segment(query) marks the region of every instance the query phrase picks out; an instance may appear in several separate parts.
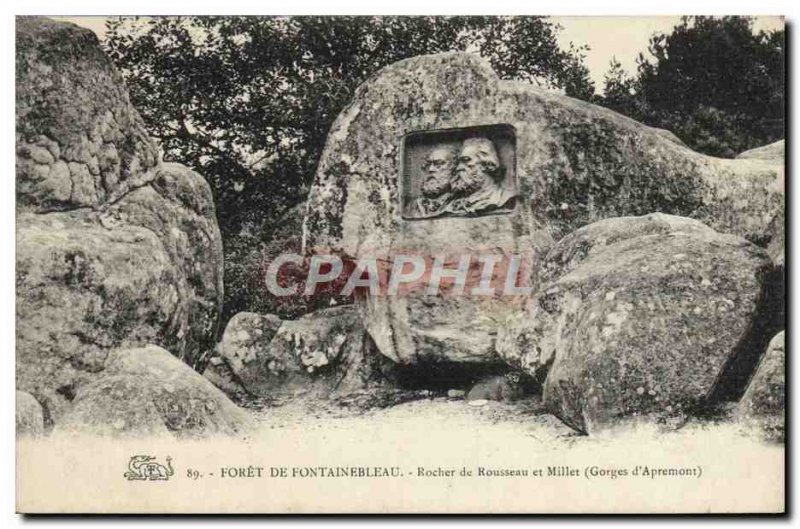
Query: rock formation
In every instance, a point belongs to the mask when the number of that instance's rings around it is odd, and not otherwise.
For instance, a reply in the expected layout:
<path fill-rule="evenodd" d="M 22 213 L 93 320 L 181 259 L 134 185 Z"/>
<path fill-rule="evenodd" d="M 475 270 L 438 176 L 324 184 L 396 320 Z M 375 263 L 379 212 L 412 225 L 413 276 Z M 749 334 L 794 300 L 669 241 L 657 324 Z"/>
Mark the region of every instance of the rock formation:
<path fill-rule="evenodd" d="M 775 235 L 769 226 L 784 210 L 783 166 L 753 159 L 725 160 L 694 153 L 668 133 L 647 127 L 612 111 L 519 82 L 501 81 L 484 60 L 473 54 L 447 53 L 408 59 L 383 68 L 357 89 L 355 96 L 333 125 L 309 195 L 304 231 L 306 252 L 335 250 L 352 257 L 373 256 L 380 258 L 404 252 L 428 257 L 452 253 L 519 255 L 530 264 L 527 282 L 536 288 L 538 263 L 555 241 L 582 226 L 607 218 L 662 212 L 700 220 L 717 231 L 739 236 L 765 248 Z M 495 337 L 499 322 L 520 308 L 511 299 L 410 295 L 399 297 L 370 297 L 360 304 L 368 330 L 383 354 L 399 363 L 448 361 L 481 363 L 496 362 Z M 430 152 L 428 145 L 440 145 L 458 153 L 463 137 L 471 137 L 484 130 L 494 135 L 495 157 L 505 171 L 506 181 L 497 184 L 516 191 L 516 206 L 510 214 L 502 211 L 430 218 L 404 217 L 404 200 L 426 182 L 423 175 L 414 182 L 414 171 L 427 171 L 431 158 L 411 151 Z"/>
<path fill-rule="evenodd" d="M 212 349 L 222 300 L 222 245 L 210 189 L 202 177 L 179 164 L 161 163 L 158 146 L 147 135 L 143 122 L 131 104 L 125 86 L 90 30 L 38 17 L 17 18 L 16 104 L 17 184 L 17 366 L 17 388 L 32 394 L 43 405 L 46 424 L 53 425 L 69 408 L 77 392 L 103 371 L 108 353 L 113 347 L 158 344 L 194 368 L 204 368 L 204 353 Z"/>
<path fill-rule="evenodd" d="M 389 260 L 399 254 L 444 259 L 451 268 L 457 255 L 521 259 L 523 266 L 512 278 L 530 290 L 513 295 L 461 296 L 411 289 L 403 295 L 355 296 L 356 306 L 327 307 L 293 320 L 247 312 L 234 315 L 215 349 L 222 299 L 222 245 L 210 189 L 201 176 L 178 164 L 162 162 L 158 146 L 148 136 L 122 82 L 90 31 L 41 18 L 17 18 L 16 178 L 17 186 L 17 424 L 19 432 L 37 435 L 55 425 L 56 432 L 192 437 L 247 434 L 251 422 L 224 394 L 270 399 L 303 395 L 338 398 L 355 407 L 385 405 L 432 392 L 412 382 L 453 390 L 457 379 L 475 382 L 466 400 L 515 400 L 543 384 L 545 407 L 575 429 L 589 434 L 624 418 L 644 417 L 668 420 L 744 394 L 736 414 L 777 438 L 783 435 L 783 337 L 776 337 L 762 361 L 767 339 L 783 326 L 784 204 L 782 142 L 725 161 L 693 152 L 667 131 L 653 129 L 608 110 L 523 83 L 503 81 L 477 55 L 454 53 L 417 57 L 388 66 L 364 83 L 333 125 L 308 198 L 302 228 L 302 251 L 341 254 L 349 265 L 363 257 Z M 289 212 L 266 248 L 253 248 L 250 270 L 233 270 L 230 277 L 241 278 L 239 302 L 261 294 L 264 261 L 297 246 L 298 209 Z M 310 311 L 342 300 L 327 290 L 321 296 L 265 297 L 264 305 L 282 315 Z M 413 391 L 370 392 L 390 380 Z"/>
<path fill-rule="evenodd" d="M 29 393 L 20 391 L 16 391 L 16 403 L 15 422 L 17 435 L 39 436 L 44 434 L 44 420 L 42 407 L 36 399 Z"/>
<path fill-rule="evenodd" d="M 615 218 L 593 223 L 568 235 L 552 248 L 543 262 L 540 290 L 527 309 L 502 328 L 498 348 L 506 361 L 539 377 L 545 372 L 544 397 L 546 407 L 574 429 L 588 433 L 614 424 L 618 419 L 651 414 L 666 417 L 682 416 L 707 402 L 723 377 L 733 377 L 738 370 L 752 371 L 765 344 L 753 347 L 751 334 L 763 335 L 765 327 L 753 327 L 766 301 L 763 286 L 773 267 L 765 251 L 739 237 L 718 233 L 695 220 L 655 213 L 647 216 Z M 727 383 L 728 393 L 736 390 Z"/>
<path fill-rule="evenodd" d="M 785 377 L 786 354 L 785 349 L 785 335 L 783 331 L 772 339 L 766 352 L 736 409 L 736 416 L 747 425 L 756 427 L 766 439 L 783 442 L 785 435 L 785 402 L 786 398 Z"/>
<path fill-rule="evenodd" d="M 213 356 L 204 374 L 213 381 L 212 377 L 231 378 L 233 382 L 240 384 L 244 390 L 248 390 L 258 383 L 266 364 L 265 357 L 265 350 L 282 324 L 281 319 L 273 315 L 262 315 L 254 313 L 244 312 L 235 315 L 231 318 L 226 327 L 221 340 L 216 347 L 217 355 Z"/>
<path fill-rule="evenodd" d="M 295 320 L 282 321 L 274 316 L 240 312 L 230 320 L 216 353 L 204 375 L 224 390 L 235 393 L 239 386 L 250 395 L 261 397 L 288 397 L 299 394 L 312 394 L 325 399 L 333 395 L 341 396 L 381 384 L 385 379 L 381 370 L 381 360 L 368 336 L 354 307 L 345 306 L 319 310 Z"/>
<path fill-rule="evenodd" d="M 212 435 L 245 435 L 252 425 L 247 413 L 235 405 L 220 391 L 198 373 L 160 347 L 149 345 L 143 348 L 114 350 L 109 354 L 103 373 L 97 378 L 79 389 L 70 409 L 55 427 L 54 435 L 70 433 L 85 433 L 97 435 L 144 437 L 151 436 L 172 436 L 183 439 L 205 437 Z"/>
<path fill-rule="evenodd" d="M 766 161 L 781 165 L 785 165 L 785 140 L 781 140 L 771 144 L 745 151 L 739 154 L 736 158 L 739 159 L 749 159 Z"/>

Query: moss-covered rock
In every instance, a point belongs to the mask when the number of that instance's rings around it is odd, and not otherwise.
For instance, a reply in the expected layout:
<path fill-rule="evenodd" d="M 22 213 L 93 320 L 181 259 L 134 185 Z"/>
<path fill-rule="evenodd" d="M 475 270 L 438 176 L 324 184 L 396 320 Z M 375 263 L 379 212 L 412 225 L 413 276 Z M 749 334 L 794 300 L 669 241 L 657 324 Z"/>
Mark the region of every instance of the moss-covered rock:
<path fill-rule="evenodd" d="M 736 236 L 719 234 L 696 220 L 660 214 L 609 219 L 581 228 L 561 240 L 548 253 L 541 272 L 542 287 L 525 312 L 515 316 L 502 330 L 498 348 L 506 361 L 540 378 L 546 373 L 543 399 L 548 409 L 575 429 L 588 434 L 606 428 L 621 419 L 644 417 L 654 421 L 685 416 L 712 400 L 729 396 L 713 394 L 720 385 L 730 394 L 738 389 L 720 379 L 751 371 L 759 359 L 758 336 L 770 322 L 759 322 L 759 311 L 766 301 L 764 283 L 774 268 L 765 251 Z"/>
<path fill-rule="evenodd" d="M 197 438 L 218 435 L 245 435 L 252 426 L 249 416 L 202 376 L 162 348 L 150 345 L 142 348 L 114 350 L 109 356 L 103 375 L 78 391 L 72 407 L 57 425 L 54 434 L 83 433 L 99 435 L 145 437 L 162 435 L 180 438 Z"/>
<path fill-rule="evenodd" d="M 736 416 L 748 426 L 757 428 L 766 439 L 783 442 L 785 435 L 785 401 L 786 397 L 785 380 L 785 362 L 785 334 L 783 330 L 772 339 L 767 350 L 749 384 L 747 390 L 736 408 Z"/>
<path fill-rule="evenodd" d="M 213 348 L 222 302 L 222 243 L 210 188 L 201 176 L 180 164 L 161 163 L 155 143 L 146 134 L 142 121 L 130 103 L 125 86 L 91 31 L 40 17 L 17 18 L 17 201 L 16 266 L 17 352 L 16 374 L 18 389 L 31 393 L 44 407 L 47 427 L 59 420 L 82 385 L 90 382 L 104 369 L 106 356 L 111 348 L 152 343 L 166 348 L 192 367 L 203 369 L 206 353 Z"/>
<path fill-rule="evenodd" d="M 258 397 L 280 398 L 300 394 L 313 394 L 322 398 L 339 397 L 383 384 L 386 379 L 382 364 L 387 361 L 377 353 L 354 306 L 343 306 L 319 310 L 295 320 L 280 321 L 276 316 L 241 313 L 231 319 L 217 348 L 219 362 L 211 362 L 207 376 L 218 383 L 226 372 L 230 373 L 227 391 L 236 390 L 234 385 L 238 385 L 249 394 Z"/>
<path fill-rule="evenodd" d="M 769 225 L 784 211 L 783 166 L 754 159 L 724 160 L 695 153 L 662 130 L 653 129 L 607 109 L 519 82 L 501 81 L 484 60 L 471 53 L 445 53 L 408 59 L 383 68 L 357 89 L 354 98 L 333 124 L 310 192 L 304 229 L 306 251 L 334 249 L 352 257 L 373 256 L 380 258 L 403 252 L 431 256 L 451 252 L 521 254 L 534 271 L 554 241 L 581 227 L 606 218 L 662 212 L 700 220 L 721 233 L 735 234 L 765 248 L 777 233 Z M 515 131 L 515 169 L 519 201 L 511 214 L 404 220 L 401 204 L 403 141 L 408 133 L 479 126 L 508 125 Z M 496 362 L 495 339 L 499 321 L 518 309 L 511 298 L 501 299 L 409 296 L 371 299 L 362 304 L 368 329 L 382 353 L 400 363 L 429 361 Z M 536 288 L 535 273 L 526 279 Z"/>
<path fill-rule="evenodd" d="M 112 202 L 131 190 L 153 180 L 160 156 L 155 144 L 148 136 L 143 122 L 131 103 L 122 79 L 100 47 L 96 35 L 91 31 L 68 23 L 58 22 L 41 17 L 16 17 L 16 87 L 17 205 L 41 211 L 79 207 L 95 207 Z"/>

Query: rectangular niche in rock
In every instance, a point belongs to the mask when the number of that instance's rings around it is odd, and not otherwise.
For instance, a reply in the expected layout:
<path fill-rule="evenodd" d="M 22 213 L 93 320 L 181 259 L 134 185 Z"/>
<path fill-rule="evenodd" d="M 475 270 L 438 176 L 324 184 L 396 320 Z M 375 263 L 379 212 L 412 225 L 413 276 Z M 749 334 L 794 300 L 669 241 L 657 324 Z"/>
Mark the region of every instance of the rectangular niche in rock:
<path fill-rule="evenodd" d="M 401 189 L 402 218 L 411 220 L 444 217 L 470 217 L 508 213 L 514 210 L 517 194 L 517 186 L 515 170 L 516 141 L 513 127 L 505 124 L 408 133 L 404 138 L 402 146 Z"/>

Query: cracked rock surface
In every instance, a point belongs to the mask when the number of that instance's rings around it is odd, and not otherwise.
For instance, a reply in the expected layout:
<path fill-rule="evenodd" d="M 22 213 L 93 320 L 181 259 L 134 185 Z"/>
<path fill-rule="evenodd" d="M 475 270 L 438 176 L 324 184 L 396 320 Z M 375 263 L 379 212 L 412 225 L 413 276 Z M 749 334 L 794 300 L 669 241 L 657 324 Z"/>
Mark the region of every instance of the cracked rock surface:
<path fill-rule="evenodd" d="M 122 346 L 158 344 L 195 369 L 204 368 L 204 353 L 212 349 L 222 302 L 222 245 L 210 188 L 201 176 L 180 164 L 162 163 L 156 144 L 148 137 L 141 119 L 130 103 L 125 86 L 91 31 L 40 17 L 17 17 L 17 80 L 16 119 L 17 163 L 16 290 L 17 388 L 33 395 L 43 407 L 46 427 L 52 427 L 71 406 L 77 392 L 103 372 L 109 349 Z"/>
<path fill-rule="evenodd" d="M 148 136 L 141 118 L 133 107 L 121 78 L 101 49 L 94 33 L 73 25 L 36 17 L 17 17 L 16 93 L 17 204 L 37 211 L 64 210 L 79 207 L 95 207 L 117 200 L 127 192 L 152 180 L 159 161 L 159 149 Z"/>

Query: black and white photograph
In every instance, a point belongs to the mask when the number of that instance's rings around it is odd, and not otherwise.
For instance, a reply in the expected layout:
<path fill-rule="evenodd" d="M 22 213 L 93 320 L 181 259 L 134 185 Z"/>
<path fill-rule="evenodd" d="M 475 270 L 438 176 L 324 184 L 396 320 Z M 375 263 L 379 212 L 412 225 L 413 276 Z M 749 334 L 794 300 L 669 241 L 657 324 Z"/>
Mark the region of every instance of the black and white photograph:
<path fill-rule="evenodd" d="M 549 15 L 16 15 L 14 19 L 15 183 L 14 200 L 16 507 L 18 513 L 397 514 L 781 514 L 786 512 L 786 196 L 787 19 L 774 15 L 553 16 Z"/>

